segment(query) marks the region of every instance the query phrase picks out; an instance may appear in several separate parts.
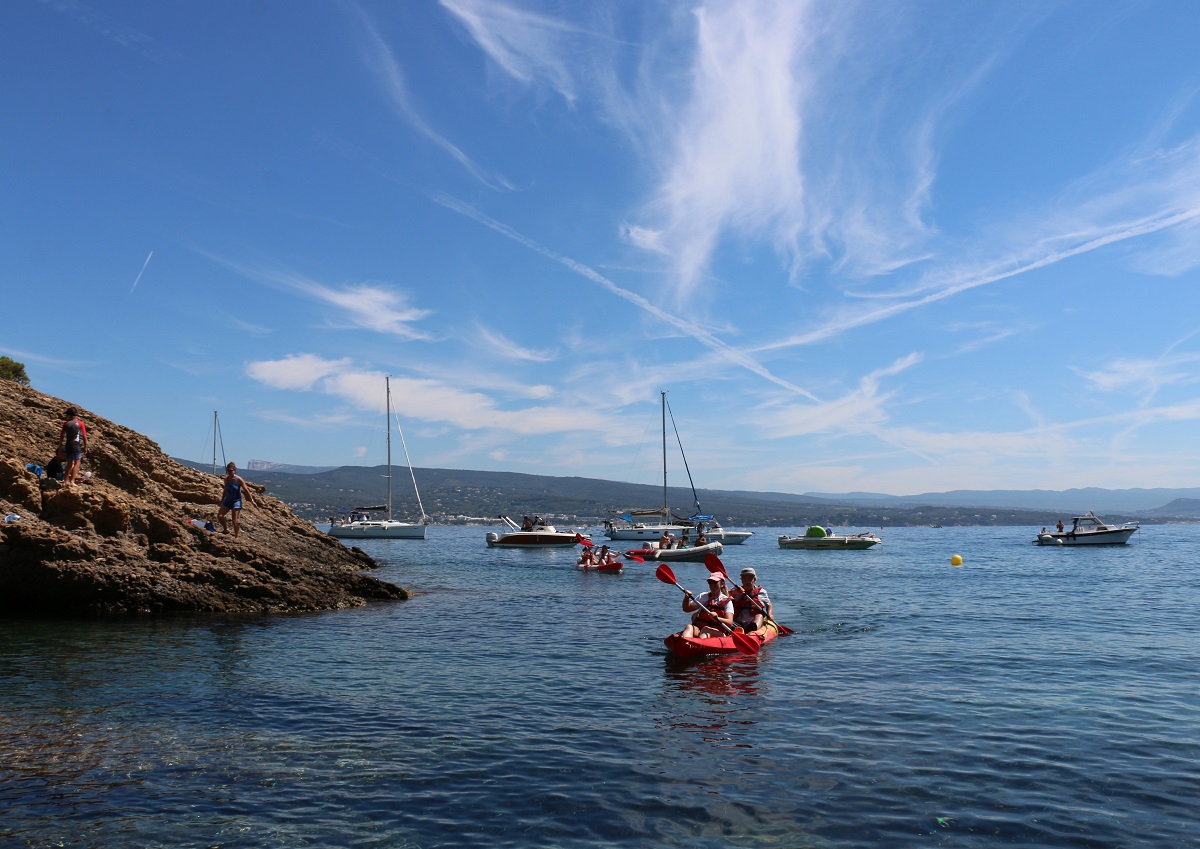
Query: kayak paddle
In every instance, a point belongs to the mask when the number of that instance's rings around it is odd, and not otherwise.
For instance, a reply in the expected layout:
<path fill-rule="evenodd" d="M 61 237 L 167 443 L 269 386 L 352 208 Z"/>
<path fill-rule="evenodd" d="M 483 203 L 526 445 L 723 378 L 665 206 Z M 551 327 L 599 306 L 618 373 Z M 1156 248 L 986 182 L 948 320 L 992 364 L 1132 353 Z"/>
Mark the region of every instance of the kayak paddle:
<path fill-rule="evenodd" d="M 730 635 L 735 646 L 741 653 L 749 655 L 757 654 L 762 643 L 757 643 L 745 633 L 731 629 L 716 617 L 711 610 L 699 602 L 696 598 L 692 597 L 693 601 L 706 613 L 711 617 Z M 661 582 L 673 584 L 688 595 L 688 591 L 678 583 L 672 570 L 665 564 L 661 564 L 656 571 L 656 576 Z"/>
<path fill-rule="evenodd" d="M 714 552 L 710 552 L 706 555 L 705 564 L 711 571 L 723 574 L 728 582 L 733 586 L 734 583 L 726 571 L 722 561 Z M 748 599 L 759 612 L 763 613 L 766 620 L 775 626 L 781 635 L 789 635 L 795 633 L 794 629 L 781 625 L 771 618 L 763 606 L 756 600 L 748 596 Z"/>

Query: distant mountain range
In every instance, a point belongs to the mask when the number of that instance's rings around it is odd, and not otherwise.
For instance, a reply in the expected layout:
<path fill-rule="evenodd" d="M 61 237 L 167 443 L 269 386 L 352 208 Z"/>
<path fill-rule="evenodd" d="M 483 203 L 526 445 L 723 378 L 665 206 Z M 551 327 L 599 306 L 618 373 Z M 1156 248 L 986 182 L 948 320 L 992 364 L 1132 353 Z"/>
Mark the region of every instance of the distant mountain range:
<path fill-rule="evenodd" d="M 964 490 L 908 496 L 861 492 L 836 494 L 698 490 L 702 511 L 717 517 L 726 527 L 749 526 L 803 527 L 811 524 L 863 528 L 905 525 L 1026 525 L 1038 527 L 1093 510 L 1108 521 L 1189 521 L 1200 519 L 1200 489 L 1140 489 L 1110 490 L 1091 488 L 1061 491 Z M 436 523 L 474 523 L 495 519 L 499 515 L 541 515 L 566 525 L 587 526 L 632 509 L 661 506 L 662 487 L 577 477 L 559 477 L 503 472 L 414 468 L 425 513 Z M 296 514 L 317 522 L 356 508 L 386 503 L 386 466 L 322 468 L 253 461 L 240 473 L 290 505 Z M 406 467 L 393 468 L 393 511 L 396 518 L 415 519 L 421 516 Z M 674 486 L 667 493 L 676 515 L 691 516 L 692 492 Z M 211 472 L 212 464 L 180 460 L 183 464 Z"/>
<path fill-rule="evenodd" d="M 1140 513 L 1144 515 L 1179 515 L 1176 510 L 1191 510 L 1187 515 L 1199 515 L 1196 505 L 1188 505 L 1189 501 L 1200 501 L 1200 488 L 1105 489 L 1092 487 L 1058 491 L 1036 490 L 958 490 L 909 496 L 895 496 L 877 493 L 855 492 L 838 494 L 822 493 L 805 493 L 808 497 L 866 506 L 891 506 L 938 505 L 942 506 L 969 505 L 988 508 L 1038 510 L 1055 512 L 1088 511 L 1118 513 Z"/>

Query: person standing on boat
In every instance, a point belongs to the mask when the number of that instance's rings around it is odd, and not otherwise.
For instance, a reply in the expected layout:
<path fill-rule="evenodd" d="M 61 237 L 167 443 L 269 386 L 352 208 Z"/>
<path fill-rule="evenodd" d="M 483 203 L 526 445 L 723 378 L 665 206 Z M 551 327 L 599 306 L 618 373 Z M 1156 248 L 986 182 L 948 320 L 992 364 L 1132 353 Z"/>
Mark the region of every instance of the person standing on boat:
<path fill-rule="evenodd" d="M 681 631 L 681 636 L 686 639 L 723 636 L 733 629 L 734 606 L 731 597 L 725 592 L 723 576 L 715 571 L 708 576 L 708 590 L 695 597 L 690 591 L 686 591 L 682 604 L 682 611 L 693 613 L 692 621 Z"/>
<path fill-rule="evenodd" d="M 664 530 L 664 531 L 658 542 L 659 549 L 671 549 L 674 541 L 674 539 L 669 530 Z"/>
<path fill-rule="evenodd" d="M 247 503 L 254 504 L 245 481 L 236 474 L 236 464 L 230 461 L 226 468 L 227 472 L 224 482 L 223 493 L 217 518 L 226 534 L 229 530 L 226 513 L 232 513 L 233 535 L 239 537 L 239 516 L 243 506 L 243 497 Z"/>
<path fill-rule="evenodd" d="M 746 633 L 757 633 L 763 626 L 765 621 L 772 620 L 772 603 L 765 589 L 756 583 L 757 577 L 754 568 L 746 567 L 740 573 L 741 585 L 733 588 L 731 592 L 734 608 L 734 622 Z"/>

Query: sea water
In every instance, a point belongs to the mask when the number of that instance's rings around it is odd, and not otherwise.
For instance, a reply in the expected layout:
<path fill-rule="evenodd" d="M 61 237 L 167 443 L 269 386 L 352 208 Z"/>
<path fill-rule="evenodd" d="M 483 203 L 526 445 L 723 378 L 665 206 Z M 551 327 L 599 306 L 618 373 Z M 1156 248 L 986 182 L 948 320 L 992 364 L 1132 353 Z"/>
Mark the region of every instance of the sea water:
<path fill-rule="evenodd" d="M 1200 526 L 1145 526 L 1126 547 L 1048 548 L 1031 545 L 1036 528 L 882 528 L 883 544 L 861 552 L 779 550 L 775 536 L 802 529 L 764 529 L 722 558 L 731 575 L 752 564 L 774 600 L 777 620 L 795 630 L 760 652 L 681 664 L 667 658 L 661 639 L 685 622 L 679 589 L 656 579 L 654 564 L 630 564 L 620 575 L 575 570 L 576 550 L 516 551 L 485 548 L 485 528 L 432 527 L 425 541 L 361 541 L 382 566 L 376 574 L 416 592 L 410 601 L 314 615 L 101 620 L 4 621 L 0 631 L 0 846 L 83 847 L 864 847 L 1180 847 L 1200 845 Z M 670 569 L 693 592 L 704 589 L 705 566 L 678 562 Z"/>

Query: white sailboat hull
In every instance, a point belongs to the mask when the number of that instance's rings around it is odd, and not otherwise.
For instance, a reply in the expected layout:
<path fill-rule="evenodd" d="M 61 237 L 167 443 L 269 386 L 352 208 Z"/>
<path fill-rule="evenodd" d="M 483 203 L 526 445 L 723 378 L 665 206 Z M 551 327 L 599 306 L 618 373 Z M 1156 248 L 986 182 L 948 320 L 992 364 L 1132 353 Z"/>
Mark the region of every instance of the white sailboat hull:
<path fill-rule="evenodd" d="M 358 539 L 425 539 L 425 525 L 395 521 L 368 521 L 364 522 L 353 522 L 332 526 L 329 531 L 329 535 L 339 538 Z"/>

